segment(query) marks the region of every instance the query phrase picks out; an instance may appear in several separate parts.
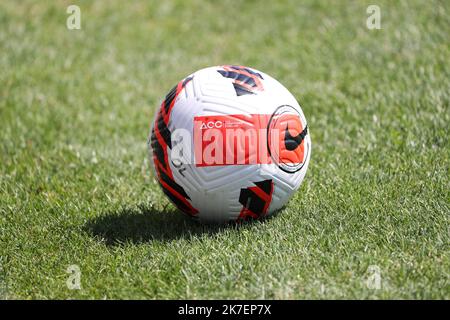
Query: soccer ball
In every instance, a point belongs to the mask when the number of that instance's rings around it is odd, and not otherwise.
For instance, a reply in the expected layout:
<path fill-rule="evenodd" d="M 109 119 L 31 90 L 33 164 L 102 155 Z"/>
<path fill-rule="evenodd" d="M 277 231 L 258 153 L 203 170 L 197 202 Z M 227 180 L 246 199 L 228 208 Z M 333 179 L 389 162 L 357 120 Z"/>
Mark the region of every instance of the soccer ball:
<path fill-rule="evenodd" d="M 299 187 L 306 173 L 311 154 L 311 143 L 308 126 L 301 108 L 290 92 L 275 79 L 260 71 L 243 66 L 226 65 L 206 68 L 193 73 L 178 83 L 166 96 L 155 116 L 148 142 L 150 158 L 155 175 L 163 191 L 178 209 L 190 216 L 201 221 L 220 222 L 239 221 L 266 217 L 284 206 Z"/>

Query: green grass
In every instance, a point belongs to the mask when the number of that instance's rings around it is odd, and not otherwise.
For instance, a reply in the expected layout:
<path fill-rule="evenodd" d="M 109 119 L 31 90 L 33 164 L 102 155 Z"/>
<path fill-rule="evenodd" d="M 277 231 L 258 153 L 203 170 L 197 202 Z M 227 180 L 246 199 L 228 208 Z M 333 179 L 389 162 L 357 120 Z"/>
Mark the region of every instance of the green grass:
<path fill-rule="evenodd" d="M 126 5 L 124 1 L 10 1 L 0 1 L 0 296 L 7 299 L 28 298 L 317 298 L 427 298 L 450 299 L 449 273 L 450 153 L 449 134 L 450 112 L 450 7 L 448 1 L 375 1 L 381 8 L 381 30 L 366 29 L 366 7 L 374 1 L 214 1 L 138 2 Z M 202 67 L 230 63 L 252 66 L 277 78 L 299 99 L 309 123 L 313 149 L 309 170 L 299 191 L 279 215 L 267 221 L 228 227 L 201 226 L 176 212 L 151 176 L 146 156 L 146 140 L 153 113 L 166 92 L 183 77 Z M 66 27 L 66 6 L 76 2 L 82 10 L 82 30 L 69 31 Z M 81 290 L 69 290 L 66 285 L 68 266 L 75 264 L 81 268 Z M 372 264 L 381 270 L 381 288 L 377 290 L 366 286 Z"/>

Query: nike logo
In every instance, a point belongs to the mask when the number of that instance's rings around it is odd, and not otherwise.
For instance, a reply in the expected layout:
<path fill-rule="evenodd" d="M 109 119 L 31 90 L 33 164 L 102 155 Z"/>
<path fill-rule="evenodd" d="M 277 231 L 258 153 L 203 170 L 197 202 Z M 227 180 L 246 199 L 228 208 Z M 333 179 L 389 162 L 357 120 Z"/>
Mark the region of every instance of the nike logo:
<path fill-rule="evenodd" d="M 286 126 L 284 142 L 285 144 L 285 148 L 290 151 L 294 150 L 301 144 L 305 137 L 307 133 L 307 125 L 303 130 L 303 131 L 296 136 L 294 137 L 290 134 L 288 129 L 288 125 Z"/>

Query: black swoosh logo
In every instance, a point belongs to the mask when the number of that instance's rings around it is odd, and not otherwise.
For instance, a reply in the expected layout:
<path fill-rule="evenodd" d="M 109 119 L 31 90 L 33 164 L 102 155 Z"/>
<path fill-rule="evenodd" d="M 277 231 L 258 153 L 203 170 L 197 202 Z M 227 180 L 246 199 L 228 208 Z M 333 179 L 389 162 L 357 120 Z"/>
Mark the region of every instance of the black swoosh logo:
<path fill-rule="evenodd" d="M 294 137 L 290 134 L 288 128 L 288 124 L 286 127 L 284 141 L 286 150 L 292 151 L 294 150 L 301 144 L 305 137 L 307 133 L 307 128 L 309 127 L 305 126 L 305 127 L 301 133 Z"/>

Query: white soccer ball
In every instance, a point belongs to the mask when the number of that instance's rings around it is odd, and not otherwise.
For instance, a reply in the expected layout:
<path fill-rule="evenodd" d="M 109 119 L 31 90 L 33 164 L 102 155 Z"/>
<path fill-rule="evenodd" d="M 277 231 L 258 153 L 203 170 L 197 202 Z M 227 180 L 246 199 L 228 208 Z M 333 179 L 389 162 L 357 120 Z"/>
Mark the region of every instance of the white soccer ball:
<path fill-rule="evenodd" d="M 168 94 L 157 111 L 148 141 L 151 163 L 158 181 L 163 191 L 178 209 L 190 216 L 201 221 L 220 222 L 238 221 L 266 217 L 284 206 L 299 187 L 306 173 L 311 154 L 311 142 L 306 120 L 299 104 L 290 92 L 276 80 L 264 73 L 248 67 L 226 65 L 202 69 L 190 75 L 178 83 Z"/>

